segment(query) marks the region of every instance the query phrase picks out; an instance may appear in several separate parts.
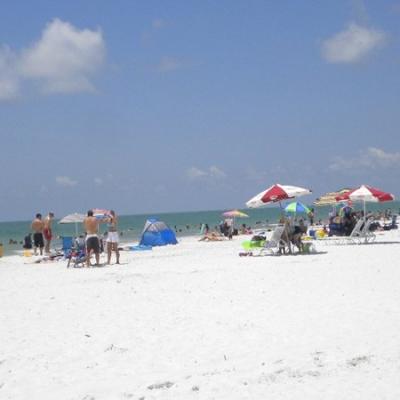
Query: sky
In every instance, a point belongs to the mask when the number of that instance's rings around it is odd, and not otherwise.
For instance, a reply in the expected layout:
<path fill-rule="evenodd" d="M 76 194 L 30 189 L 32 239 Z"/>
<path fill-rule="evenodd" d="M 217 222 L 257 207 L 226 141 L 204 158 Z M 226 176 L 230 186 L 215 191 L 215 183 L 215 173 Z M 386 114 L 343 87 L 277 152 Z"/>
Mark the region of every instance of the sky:
<path fill-rule="evenodd" d="M 400 138 L 400 1 L 339 0 L 334 2 L 245 0 L 115 1 L 38 0 L 34 2 L 3 0 L 0 29 L 0 221 L 29 219 L 37 212 L 54 211 L 57 217 L 95 207 L 112 209 L 125 214 L 244 208 L 247 200 L 274 183 L 302 186 L 314 190 L 309 202 L 327 191 L 369 184 L 399 196 Z"/>

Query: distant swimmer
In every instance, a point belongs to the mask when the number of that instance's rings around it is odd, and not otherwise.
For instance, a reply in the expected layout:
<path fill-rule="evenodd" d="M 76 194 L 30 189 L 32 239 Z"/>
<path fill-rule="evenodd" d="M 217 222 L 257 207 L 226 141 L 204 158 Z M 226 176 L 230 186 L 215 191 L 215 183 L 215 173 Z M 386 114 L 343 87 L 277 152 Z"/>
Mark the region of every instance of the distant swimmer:
<path fill-rule="evenodd" d="M 37 213 L 35 218 L 32 222 L 31 227 L 33 234 L 34 254 L 37 255 L 37 250 L 39 247 L 40 255 L 43 255 L 44 241 L 43 237 L 44 223 L 42 220 L 42 215 L 39 213 Z"/>
<path fill-rule="evenodd" d="M 45 253 L 50 253 L 50 246 L 52 238 L 52 221 L 54 217 L 54 213 L 50 212 L 49 212 L 48 216 L 45 218 L 44 223 L 43 235 L 45 240 Z"/>

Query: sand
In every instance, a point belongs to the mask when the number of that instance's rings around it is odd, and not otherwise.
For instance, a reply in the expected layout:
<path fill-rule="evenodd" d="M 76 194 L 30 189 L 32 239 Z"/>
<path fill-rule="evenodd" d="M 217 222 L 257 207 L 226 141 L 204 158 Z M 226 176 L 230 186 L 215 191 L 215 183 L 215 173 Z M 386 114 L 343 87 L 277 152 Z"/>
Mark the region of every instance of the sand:
<path fill-rule="evenodd" d="M 123 265 L 100 268 L 66 268 L 66 262 L 32 264 L 30 258 L 13 256 L 0 259 L 0 399 L 97 399 L 342 399 L 400 399 L 400 345 L 400 267 L 400 234 L 396 230 L 379 235 L 375 244 L 342 246 L 316 243 L 320 254 L 291 256 L 239 257 L 241 236 L 225 242 L 199 242 L 194 238 L 182 239 L 178 246 L 169 246 L 144 252 L 122 252 Z"/>

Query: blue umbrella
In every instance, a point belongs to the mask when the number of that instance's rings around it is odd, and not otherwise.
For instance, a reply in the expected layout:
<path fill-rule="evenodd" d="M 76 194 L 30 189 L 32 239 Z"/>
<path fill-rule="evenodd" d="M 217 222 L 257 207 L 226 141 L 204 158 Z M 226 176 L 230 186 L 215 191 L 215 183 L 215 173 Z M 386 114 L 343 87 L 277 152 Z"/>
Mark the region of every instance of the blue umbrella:
<path fill-rule="evenodd" d="M 309 213 L 310 211 L 310 209 L 303 204 L 299 202 L 292 202 L 285 207 L 285 211 L 288 213 Z"/>

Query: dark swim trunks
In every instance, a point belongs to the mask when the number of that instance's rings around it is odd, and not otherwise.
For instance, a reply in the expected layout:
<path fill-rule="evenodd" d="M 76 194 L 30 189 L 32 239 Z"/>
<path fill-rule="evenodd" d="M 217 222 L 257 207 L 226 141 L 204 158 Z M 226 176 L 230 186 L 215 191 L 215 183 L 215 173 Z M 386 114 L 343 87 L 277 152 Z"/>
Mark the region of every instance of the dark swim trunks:
<path fill-rule="evenodd" d="M 91 236 L 93 237 L 89 237 L 86 241 L 87 252 L 88 252 L 89 254 L 92 249 L 95 254 L 99 253 L 100 249 L 100 247 L 99 238 L 96 236 Z"/>
<path fill-rule="evenodd" d="M 39 232 L 40 233 L 34 233 L 33 238 L 35 248 L 36 247 L 42 248 L 44 247 L 44 243 L 43 234 Z"/>

